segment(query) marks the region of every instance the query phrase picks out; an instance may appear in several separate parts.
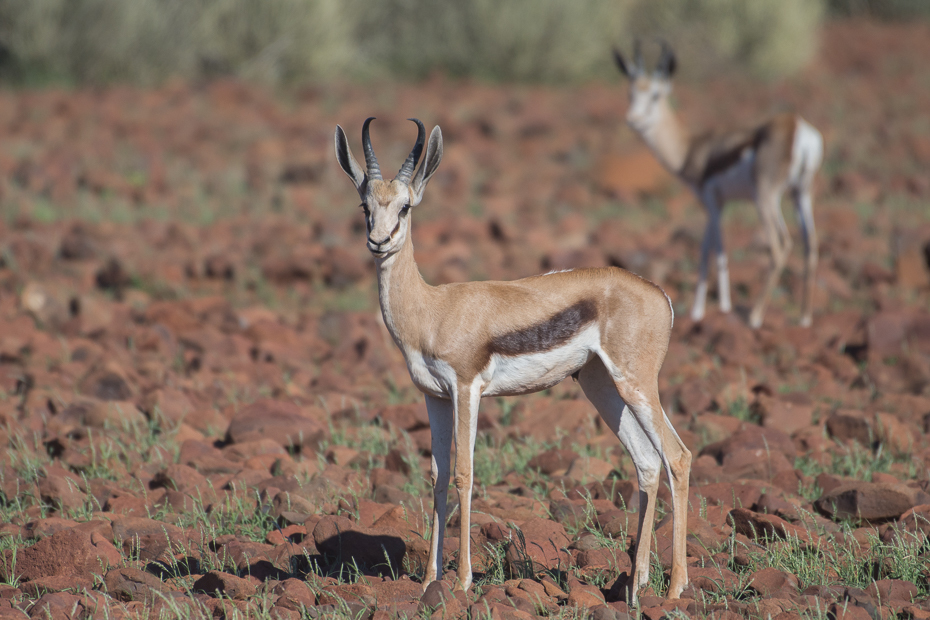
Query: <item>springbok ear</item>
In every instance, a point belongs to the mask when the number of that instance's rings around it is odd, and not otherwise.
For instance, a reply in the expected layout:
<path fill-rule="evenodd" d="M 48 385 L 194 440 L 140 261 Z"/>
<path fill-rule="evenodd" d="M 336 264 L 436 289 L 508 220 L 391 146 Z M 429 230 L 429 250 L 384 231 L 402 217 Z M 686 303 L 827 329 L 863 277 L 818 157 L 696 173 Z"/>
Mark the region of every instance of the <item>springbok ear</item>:
<path fill-rule="evenodd" d="M 635 79 L 632 73 L 624 59 L 620 51 L 615 47 L 613 49 L 613 54 L 614 60 L 620 72 L 630 80 Z"/>
<path fill-rule="evenodd" d="M 344 171 L 350 178 L 355 186 L 360 196 L 364 199 L 367 188 L 367 176 L 352 154 L 351 150 L 349 147 L 346 135 L 341 126 L 337 125 L 335 133 L 335 150 L 337 160 Z"/>
<path fill-rule="evenodd" d="M 430 135 L 425 156 L 417 172 L 409 186 L 410 200 L 410 206 L 418 205 L 422 199 L 426 185 L 437 169 L 442 158 L 443 150 L 442 134 L 439 125 L 435 126 Z"/>

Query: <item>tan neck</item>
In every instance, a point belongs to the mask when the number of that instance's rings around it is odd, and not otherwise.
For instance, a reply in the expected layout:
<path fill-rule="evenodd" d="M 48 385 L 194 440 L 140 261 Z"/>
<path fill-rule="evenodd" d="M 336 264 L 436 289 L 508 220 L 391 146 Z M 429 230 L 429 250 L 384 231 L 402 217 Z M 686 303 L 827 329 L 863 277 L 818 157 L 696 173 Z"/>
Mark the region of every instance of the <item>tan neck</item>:
<path fill-rule="evenodd" d="M 379 288 L 379 301 L 385 323 L 395 342 L 403 350 L 405 344 L 417 346 L 419 339 L 415 336 L 422 331 L 429 314 L 423 311 L 429 296 L 433 289 L 423 280 L 414 258 L 414 251 L 410 227 L 412 219 L 408 217 L 406 240 L 398 252 L 386 258 L 376 260 Z"/>
<path fill-rule="evenodd" d="M 658 122 L 641 132 L 642 137 L 663 165 L 671 172 L 680 176 L 684 167 L 687 157 L 690 137 L 687 130 L 680 121 L 668 102 L 664 101 L 661 105 Z"/>

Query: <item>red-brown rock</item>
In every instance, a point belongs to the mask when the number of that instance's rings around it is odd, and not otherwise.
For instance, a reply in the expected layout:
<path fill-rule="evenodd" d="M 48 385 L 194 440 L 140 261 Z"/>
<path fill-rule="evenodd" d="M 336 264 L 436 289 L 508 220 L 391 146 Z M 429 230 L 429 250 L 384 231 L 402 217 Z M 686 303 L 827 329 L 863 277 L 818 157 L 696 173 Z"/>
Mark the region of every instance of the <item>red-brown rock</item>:
<path fill-rule="evenodd" d="M 568 566 L 571 561 L 571 557 L 565 550 L 571 542 L 562 525 L 546 519 L 534 518 L 523 523 L 520 529 L 522 536 L 516 535 L 508 547 L 506 553 L 506 562 L 512 575 L 524 575 L 527 569 L 538 571 L 556 569 L 560 566 Z"/>
<path fill-rule="evenodd" d="M 919 491 L 901 484 L 877 483 L 855 481 L 841 485 L 825 494 L 815 501 L 814 505 L 820 512 L 837 520 L 848 519 L 859 519 L 869 521 L 879 521 L 897 518 L 916 505 L 923 502 L 919 499 L 922 495 Z"/>
<path fill-rule="evenodd" d="M 194 590 L 217 596 L 221 596 L 236 600 L 244 600 L 253 595 L 257 589 L 251 581 L 220 571 L 213 570 L 200 578 L 192 586 Z"/>
<path fill-rule="evenodd" d="M 272 439 L 285 448 L 298 448 L 304 445 L 312 446 L 324 435 L 324 428 L 312 418 L 305 416 L 297 406 L 289 402 L 268 400 L 261 400 L 246 406 L 233 416 L 227 431 L 227 438 L 229 442 L 238 443 L 261 439 Z"/>
<path fill-rule="evenodd" d="M 383 528 L 364 528 L 344 517 L 326 516 L 313 529 L 313 538 L 317 548 L 333 560 L 348 563 L 354 562 L 360 567 L 381 570 L 388 573 L 392 570 L 399 572 L 406 549 L 402 536 L 393 529 Z"/>
<path fill-rule="evenodd" d="M 7 580 L 17 578 L 26 581 L 49 576 L 72 576 L 80 578 L 89 578 L 106 570 L 107 566 L 117 566 L 122 560 L 122 556 L 116 548 L 98 532 L 79 528 L 72 528 L 57 533 L 17 552 L 14 574 L 6 574 L 7 568 L 0 566 L 0 572 L 4 572 L 3 578 Z M 14 566 L 10 561 L 3 566 Z"/>

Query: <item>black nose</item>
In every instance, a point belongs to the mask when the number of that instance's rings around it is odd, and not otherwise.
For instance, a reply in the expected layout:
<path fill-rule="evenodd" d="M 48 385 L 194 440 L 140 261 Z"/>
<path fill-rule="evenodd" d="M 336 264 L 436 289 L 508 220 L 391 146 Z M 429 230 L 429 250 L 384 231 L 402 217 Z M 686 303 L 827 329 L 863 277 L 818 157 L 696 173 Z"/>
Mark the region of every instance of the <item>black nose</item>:
<path fill-rule="evenodd" d="M 389 236 L 385 238 L 381 241 L 376 241 L 369 236 L 368 239 L 369 243 L 374 244 L 372 245 L 380 246 L 386 243 L 390 240 L 390 234 Z"/>

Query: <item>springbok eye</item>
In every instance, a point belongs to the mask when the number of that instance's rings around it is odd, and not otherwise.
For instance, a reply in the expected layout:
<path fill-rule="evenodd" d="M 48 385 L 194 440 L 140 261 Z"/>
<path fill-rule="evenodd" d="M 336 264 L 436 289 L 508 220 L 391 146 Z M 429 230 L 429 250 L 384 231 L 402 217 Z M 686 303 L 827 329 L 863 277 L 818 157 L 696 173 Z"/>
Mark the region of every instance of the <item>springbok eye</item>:
<path fill-rule="evenodd" d="M 401 212 L 403 214 L 404 214 L 408 212 L 410 208 L 410 204 L 406 204 L 402 207 Z"/>

